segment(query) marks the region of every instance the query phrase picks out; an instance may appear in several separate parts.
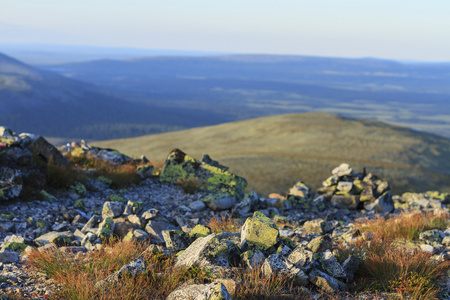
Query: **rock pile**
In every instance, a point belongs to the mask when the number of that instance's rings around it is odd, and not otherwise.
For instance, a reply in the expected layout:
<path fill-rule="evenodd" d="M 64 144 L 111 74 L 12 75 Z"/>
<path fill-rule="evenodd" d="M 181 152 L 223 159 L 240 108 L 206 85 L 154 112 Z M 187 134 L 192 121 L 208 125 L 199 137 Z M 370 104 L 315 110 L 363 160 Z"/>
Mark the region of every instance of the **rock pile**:
<path fill-rule="evenodd" d="M 299 181 L 284 195 L 273 194 L 268 198 L 261 198 L 254 192 L 245 193 L 246 180 L 234 174 L 208 156 L 199 161 L 178 150 L 171 151 L 159 177 L 143 176 L 141 183 L 118 190 L 111 189 L 105 178 L 91 178 L 85 185 L 78 183 L 53 195 L 44 191 L 46 166 L 50 162 L 65 166 L 68 162 L 58 150 L 43 139 L 29 135 L 16 135 L 6 128 L 1 128 L 0 177 L 2 206 L 0 213 L 0 291 L 20 289 L 25 296 L 51 294 L 59 287 L 41 276 L 29 273 L 23 265 L 31 248 L 44 249 L 56 247 L 63 251 L 73 253 L 99 250 L 111 236 L 146 244 L 153 250 L 156 246 L 163 253 L 177 255 L 174 267 L 195 266 L 208 269 L 212 278 L 209 284 L 186 284 L 173 291 L 167 299 L 231 299 L 237 283 L 226 277 L 237 268 L 252 269 L 261 265 L 263 276 L 269 277 L 273 274 L 282 274 L 292 279 L 293 285 L 306 287 L 310 290 L 331 293 L 340 292 L 344 294 L 349 284 L 354 280 L 361 258 L 353 255 L 343 262 L 338 262 L 335 246 L 338 241 L 350 242 L 371 236 L 361 234 L 353 226 L 354 220 L 393 213 L 403 209 L 433 210 L 437 208 L 447 210 L 450 200 L 449 194 L 434 192 L 419 194 L 406 193 L 401 196 L 391 196 L 389 183 L 371 174 L 355 173 L 347 163 L 337 167 L 316 192 L 305 183 Z M 450 228 L 446 230 L 424 230 L 414 248 L 433 254 L 434 259 L 448 260 L 450 256 Z M 130 158 L 112 149 L 99 149 L 82 143 L 66 145 L 61 151 L 66 155 L 95 158 L 113 164 L 132 162 Z M 150 268 L 141 256 L 137 258 L 95 284 L 97 288 L 106 288 L 121 280 L 124 272 L 133 277 Z M 238 233 L 227 232 L 213 233 L 204 222 L 214 216 L 219 218 L 225 214 L 239 216 L 244 223 Z M 5 201 L 20 198 L 24 186 L 36 188 L 44 199 L 26 202 Z M 194 194 L 186 194 L 180 186 L 183 182 L 190 180 L 197 185 Z"/>

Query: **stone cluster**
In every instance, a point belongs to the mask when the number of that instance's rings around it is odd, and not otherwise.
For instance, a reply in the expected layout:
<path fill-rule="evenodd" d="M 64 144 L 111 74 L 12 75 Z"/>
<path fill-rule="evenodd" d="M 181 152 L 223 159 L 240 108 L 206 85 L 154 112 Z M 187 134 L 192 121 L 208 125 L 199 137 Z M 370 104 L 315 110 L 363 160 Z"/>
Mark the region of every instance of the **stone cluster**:
<path fill-rule="evenodd" d="M 201 162 L 176 149 L 170 153 L 159 177 L 143 176 L 141 183 L 118 190 L 112 189 L 105 178 L 92 178 L 85 184 L 78 183 L 53 195 L 45 191 L 43 182 L 37 186 L 43 199 L 25 202 L 8 200 L 20 198 L 20 193 L 9 196 L 11 186 L 25 186 L 29 172 L 44 172 L 43 162 L 57 161 L 62 165 L 68 163 L 58 150 L 43 139 L 29 135 L 16 135 L 10 130 L 2 128 L 0 142 L 1 175 L 6 174 L 17 174 L 21 179 L 1 177 L 0 238 L 0 290 L 20 290 L 26 297 L 35 294 L 47 297 L 60 288 L 41 274 L 30 273 L 25 267 L 27 255 L 33 248 L 44 249 L 56 247 L 63 251 L 73 253 L 95 251 L 103 247 L 108 237 L 115 236 L 127 241 L 146 243 L 152 252 L 156 247 L 163 253 L 177 255 L 174 267 L 194 265 L 211 270 L 211 284 L 186 284 L 173 291 L 166 299 L 231 299 L 237 283 L 225 276 L 237 268 L 252 269 L 261 265 L 263 276 L 282 274 L 290 277 L 295 285 L 306 287 L 312 291 L 345 294 L 348 284 L 353 281 L 361 260 L 360 256 L 351 256 L 344 262 L 337 261 L 335 245 L 337 241 L 353 242 L 359 239 L 370 239 L 369 235 L 359 233 L 353 226 L 353 221 L 380 216 L 387 217 L 402 210 L 432 211 L 437 209 L 448 210 L 450 199 L 448 193 L 428 192 L 419 194 L 407 193 L 400 196 L 391 196 L 389 183 L 371 174 L 357 173 L 347 164 L 343 164 L 332 171 L 332 176 L 325 180 L 322 187 L 315 191 L 305 183 L 299 181 L 284 195 L 272 194 L 267 198 L 260 197 L 254 192 L 245 193 L 246 181 L 206 155 Z M 407 247 L 431 253 L 435 259 L 448 260 L 450 256 L 450 228 L 446 230 L 425 230 L 421 233 L 419 241 Z M 82 143 L 66 145 L 62 150 L 64 154 L 94 157 L 112 164 L 125 163 L 130 158 L 112 149 L 99 149 Z M 95 284 L 97 288 L 107 288 L 121 279 L 124 271 L 133 276 L 153 267 L 146 265 L 143 257 L 138 257 Z M 204 224 L 207 219 L 233 214 L 242 219 L 243 225 L 238 233 L 225 232 L 214 233 Z M 199 184 L 194 194 L 186 194 L 179 185 L 182 180 L 192 180 Z M 44 161 L 35 162 L 38 157 Z"/>

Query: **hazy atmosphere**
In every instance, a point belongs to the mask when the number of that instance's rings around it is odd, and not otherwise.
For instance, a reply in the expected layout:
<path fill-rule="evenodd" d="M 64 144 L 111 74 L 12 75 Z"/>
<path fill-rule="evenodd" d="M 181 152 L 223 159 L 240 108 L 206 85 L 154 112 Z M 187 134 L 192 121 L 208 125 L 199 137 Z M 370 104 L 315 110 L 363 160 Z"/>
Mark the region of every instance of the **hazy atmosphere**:
<path fill-rule="evenodd" d="M 95 0 L 64 1 L 56 0 L 0 0 L 0 43 L 29 43 L 100 46 L 157 49 L 209 51 L 240 53 L 290 54 L 341 57 L 373 57 L 389 59 L 423 61 L 450 61 L 450 20 L 450 2 L 445 0 L 424 1 L 416 0 L 382 0 L 372 1 L 348 0 L 336 1 L 332 0 L 310 1 L 287 0 L 283 1 L 264 0 L 252 1 L 224 0 L 212 1 L 201 0 L 179 1 L 129 0 Z"/>

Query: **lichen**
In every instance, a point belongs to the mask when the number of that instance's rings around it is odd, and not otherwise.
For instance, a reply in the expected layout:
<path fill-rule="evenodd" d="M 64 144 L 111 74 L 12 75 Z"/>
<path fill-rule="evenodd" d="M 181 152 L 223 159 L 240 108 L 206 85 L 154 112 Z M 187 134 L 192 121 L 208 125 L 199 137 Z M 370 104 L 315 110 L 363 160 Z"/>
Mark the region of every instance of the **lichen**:
<path fill-rule="evenodd" d="M 74 204 L 74 208 L 79 209 L 85 208 L 86 206 L 84 200 L 85 199 L 79 199 L 77 200 L 76 200 Z"/>

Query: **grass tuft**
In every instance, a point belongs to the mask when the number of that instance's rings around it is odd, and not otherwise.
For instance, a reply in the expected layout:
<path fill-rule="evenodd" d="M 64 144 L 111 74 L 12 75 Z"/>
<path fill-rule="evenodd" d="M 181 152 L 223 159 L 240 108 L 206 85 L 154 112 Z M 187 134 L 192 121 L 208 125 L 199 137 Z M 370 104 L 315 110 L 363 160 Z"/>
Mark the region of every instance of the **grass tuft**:
<path fill-rule="evenodd" d="M 210 221 L 205 222 L 206 226 L 210 228 L 212 232 L 216 234 L 224 232 L 237 233 L 239 233 L 243 224 L 242 220 L 238 219 L 234 219 L 228 214 L 224 215 L 223 214 L 220 218 L 215 215 L 209 220 Z"/>
<path fill-rule="evenodd" d="M 182 178 L 178 179 L 177 184 L 180 185 L 184 192 L 184 193 L 189 194 L 195 194 L 196 191 L 204 186 L 200 179 L 196 178 L 187 178 L 181 179 Z"/>

